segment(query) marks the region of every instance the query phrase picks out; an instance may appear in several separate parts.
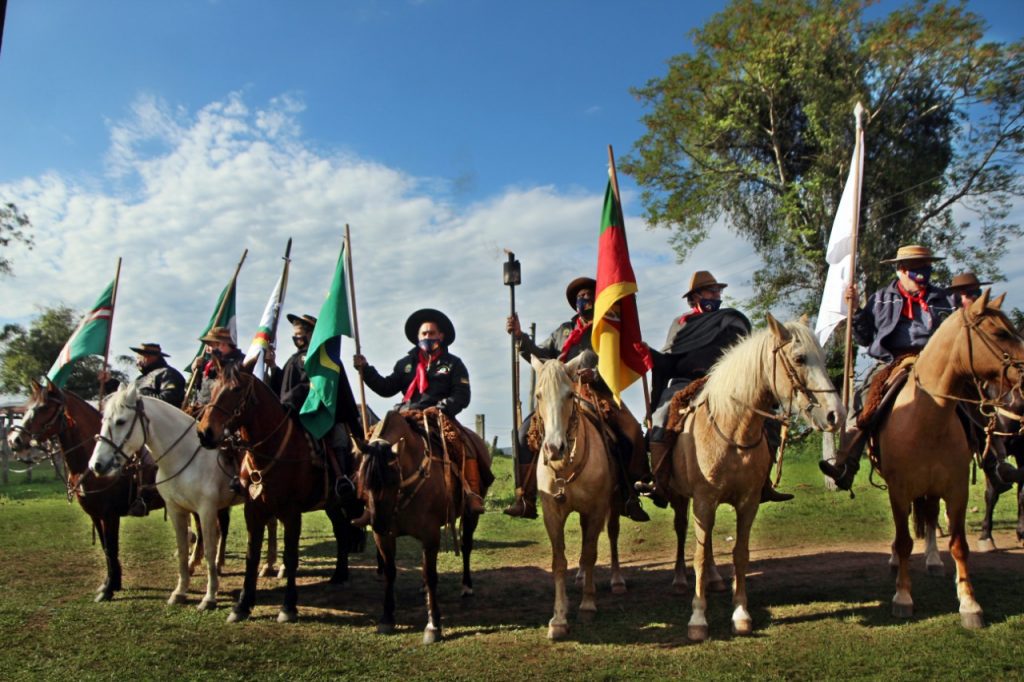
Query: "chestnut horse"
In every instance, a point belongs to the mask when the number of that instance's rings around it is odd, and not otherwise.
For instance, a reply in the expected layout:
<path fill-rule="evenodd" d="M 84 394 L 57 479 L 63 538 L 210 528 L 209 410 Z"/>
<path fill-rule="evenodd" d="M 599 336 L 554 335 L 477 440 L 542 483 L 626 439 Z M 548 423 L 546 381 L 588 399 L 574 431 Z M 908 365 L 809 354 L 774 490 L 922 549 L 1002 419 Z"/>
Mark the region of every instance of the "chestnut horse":
<path fill-rule="evenodd" d="M 827 374 L 824 354 L 813 333 L 802 321 L 781 324 L 767 314 L 767 327 L 752 334 L 729 349 L 711 369 L 706 383 L 686 413 L 682 429 L 671 454 L 670 498 L 693 500 L 695 543 L 694 557 L 695 585 L 688 638 L 703 642 L 709 635 L 706 615 L 709 580 L 718 575 L 714 567 L 711 540 L 717 509 L 722 503 L 735 507 L 737 527 L 733 552 L 734 573 L 732 626 L 735 634 L 748 635 L 753 631 L 746 590 L 750 532 L 760 504 L 760 492 L 773 461 L 764 435 L 764 422 L 779 405 L 788 416 L 796 407 L 815 430 L 833 431 L 843 422 L 845 410 Z M 677 577 L 681 570 L 678 560 L 682 553 L 686 523 L 684 506 L 681 524 L 677 513 Z"/>
<path fill-rule="evenodd" d="M 200 441 L 207 447 L 216 447 L 238 431 L 238 446 L 246 451 L 245 458 L 252 480 L 244 507 L 248 539 L 244 583 L 237 602 L 228 618 L 228 623 L 248 619 L 255 604 L 258 567 L 265 529 L 274 518 L 279 519 L 284 528 L 283 564 L 286 581 L 284 602 L 278 615 L 278 622 L 292 622 L 298 618 L 296 576 L 303 513 L 323 509 L 330 519 L 337 544 L 336 566 L 330 582 L 338 585 L 348 580 L 348 551 L 359 548 L 364 532 L 352 526 L 340 500 L 334 493 L 337 477 L 315 452 L 311 439 L 299 423 L 282 406 L 276 394 L 261 381 L 234 363 L 222 368 L 213 386 L 210 403 L 204 408 L 196 425 Z"/>
<path fill-rule="evenodd" d="M 554 612 L 549 624 L 548 639 L 561 639 L 569 635 L 568 602 L 566 587 L 565 524 L 572 512 L 578 513 L 582 532 L 582 547 L 579 570 L 582 575 L 583 591 L 580 612 L 592 616 L 596 611 L 594 572 L 600 535 L 607 522 L 612 562 L 612 590 L 616 593 L 624 592 L 626 587 L 619 568 L 618 552 L 619 510 L 621 503 L 615 489 L 615 466 L 596 407 L 582 399 L 571 378 L 587 357 L 581 355 L 566 364 L 557 359 L 545 361 L 531 357 L 531 363 L 537 373 L 536 392 L 536 414 L 544 423 L 544 437 L 539 450 L 541 461 L 537 469 L 537 484 L 542 504 L 544 521 L 552 550 L 552 570 L 555 588 Z"/>
<path fill-rule="evenodd" d="M 436 421 L 430 420 L 428 430 L 421 427 L 430 411 L 424 413 L 415 430 L 405 415 L 390 410 L 375 427 L 370 441 L 361 448 L 362 460 L 360 478 L 369 503 L 375 540 L 386 581 L 383 615 L 376 630 L 381 633 L 393 632 L 395 621 L 396 544 L 399 536 L 407 535 L 419 540 L 422 546 L 422 570 L 426 593 L 428 621 L 424 631 L 424 644 L 442 640 L 441 614 L 437 598 L 437 557 L 441 541 L 441 528 L 461 517 L 463 573 L 462 596 L 472 595 L 470 560 L 479 514 L 464 512 L 463 484 L 456 463 L 434 430 Z M 482 497 L 492 481 L 489 453 L 483 441 L 474 433 L 460 429 L 476 452 L 481 471 Z"/>
<path fill-rule="evenodd" d="M 959 310 L 944 321 L 929 340 L 913 366 L 911 378 L 901 390 L 878 435 L 879 459 L 878 469 L 887 484 L 896 533 L 892 548 L 898 559 L 897 591 L 892 601 L 892 613 L 898 617 L 911 617 L 913 610 L 908 562 L 914 544 L 907 525 L 912 508 L 921 528 L 937 526 L 940 500 L 945 501 L 950 535 L 949 549 L 956 566 L 956 587 L 962 626 L 975 629 L 984 625 L 982 609 L 975 598 L 968 570 L 969 549 L 964 531 L 972 453 L 955 409 L 959 401 L 976 402 L 986 383 L 1000 386 L 1000 400 L 1019 386 L 1024 355 L 1024 342 L 1000 309 L 1003 297 L 990 301 L 989 289 L 969 308 Z"/>

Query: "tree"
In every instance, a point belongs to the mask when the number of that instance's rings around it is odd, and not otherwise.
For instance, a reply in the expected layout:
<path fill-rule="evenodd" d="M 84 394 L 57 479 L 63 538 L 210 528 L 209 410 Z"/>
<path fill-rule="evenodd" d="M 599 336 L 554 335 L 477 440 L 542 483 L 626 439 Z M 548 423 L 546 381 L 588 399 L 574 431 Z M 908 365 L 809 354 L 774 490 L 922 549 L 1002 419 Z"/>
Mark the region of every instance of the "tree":
<path fill-rule="evenodd" d="M 0 333 L 0 392 L 15 394 L 25 394 L 31 382 L 45 376 L 77 325 L 79 315 L 66 305 L 46 309 L 31 324 L 28 330 L 13 324 L 6 325 Z M 87 399 L 96 399 L 99 392 L 99 376 L 103 362 L 100 357 L 87 357 L 76 362 L 64 387 Z M 126 380 L 125 373 L 113 369 L 110 374 L 121 382 Z"/>
<path fill-rule="evenodd" d="M 1017 172 L 1024 148 L 1024 40 L 1011 45 L 981 42 L 985 23 L 963 5 L 923 0 L 872 22 L 864 18 L 868 0 L 736 0 L 693 34 L 694 52 L 672 57 L 667 74 L 634 91 L 651 110 L 643 117 L 647 130 L 620 167 L 638 181 L 648 222 L 673 230 L 672 243 L 681 261 L 705 238 L 716 221 L 724 219 L 732 232 L 751 242 L 764 263 L 753 275 L 755 307 L 762 310 L 780 301 L 799 312 L 815 312 L 826 272 L 824 250 L 849 167 L 854 141 L 853 105 L 859 100 L 868 108 L 859 261 L 865 289 L 872 290 L 892 276 L 891 266 L 879 264 L 902 244 L 923 242 L 951 257 L 945 267 L 966 266 L 988 277 L 999 277 L 998 263 L 1010 239 L 1023 233 L 1019 226 L 1005 222 L 1013 201 L 1024 194 L 1024 186 Z M 968 213 L 972 221 L 956 222 Z"/>
<path fill-rule="evenodd" d="M 30 249 L 34 246 L 32 238 L 27 232 L 30 227 L 30 222 L 27 216 L 19 210 L 15 204 L 8 202 L 0 205 L 0 249 L 5 250 L 14 242 L 20 242 Z M 0 251 L 0 276 L 11 274 L 11 261 Z"/>

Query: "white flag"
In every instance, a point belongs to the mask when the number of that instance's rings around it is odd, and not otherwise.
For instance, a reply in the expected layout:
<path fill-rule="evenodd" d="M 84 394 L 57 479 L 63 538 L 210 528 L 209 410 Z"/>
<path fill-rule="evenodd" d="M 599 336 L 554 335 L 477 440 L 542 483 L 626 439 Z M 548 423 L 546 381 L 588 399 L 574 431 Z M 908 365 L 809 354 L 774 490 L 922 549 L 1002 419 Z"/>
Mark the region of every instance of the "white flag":
<path fill-rule="evenodd" d="M 853 280 L 853 242 L 860 210 L 860 191 L 863 174 L 863 132 L 860 122 L 861 106 L 858 102 L 856 111 L 857 125 L 856 141 L 849 174 L 834 221 L 826 252 L 826 260 L 829 266 L 820 307 L 815 326 L 815 334 L 823 347 L 837 325 L 846 319 L 848 310 L 844 293 Z"/>
<path fill-rule="evenodd" d="M 244 363 L 248 364 L 254 361 L 253 368 L 253 375 L 257 378 L 262 380 L 266 374 L 265 355 L 266 349 L 276 344 L 276 330 L 287 282 L 287 267 L 282 273 L 266 305 L 257 331 L 246 354 Z"/>

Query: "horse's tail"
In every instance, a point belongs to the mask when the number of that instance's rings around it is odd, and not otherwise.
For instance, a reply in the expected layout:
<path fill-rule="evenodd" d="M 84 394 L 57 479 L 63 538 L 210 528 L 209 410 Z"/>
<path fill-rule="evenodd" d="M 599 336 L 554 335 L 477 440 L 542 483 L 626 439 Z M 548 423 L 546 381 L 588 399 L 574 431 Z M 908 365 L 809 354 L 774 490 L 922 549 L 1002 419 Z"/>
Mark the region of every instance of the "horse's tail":
<path fill-rule="evenodd" d="M 915 536 L 920 539 L 925 537 L 926 524 L 930 523 L 933 527 L 937 527 L 939 512 L 939 504 L 940 498 L 935 496 L 922 496 L 913 501 L 912 508 Z"/>

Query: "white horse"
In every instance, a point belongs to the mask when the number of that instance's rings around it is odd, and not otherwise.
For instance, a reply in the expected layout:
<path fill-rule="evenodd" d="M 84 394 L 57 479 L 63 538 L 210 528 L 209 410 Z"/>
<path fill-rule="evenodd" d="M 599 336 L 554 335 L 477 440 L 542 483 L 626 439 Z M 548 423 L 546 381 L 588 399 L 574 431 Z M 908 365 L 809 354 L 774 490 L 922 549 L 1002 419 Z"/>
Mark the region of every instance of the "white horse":
<path fill-rule="evenodd" d="M 155 398 L 140 395 L 133 384 L 110 397 L 105 407 L 100 432 L 88 466 L 99 476 L 114 475 L 144 445 L 148 446 L 158 468 L 155 484 L 163 498 L 176 535 L 179 576 L 177 586 L 168 599 L 169 604 L 185 603 L 191 576 L 188 563 L 188 513 L 196 513 L 200 519 L 208 577 L 206 594 L 198 606 L 199 610 L 215 610 L 218 585 L 216 555 L 218 539 L 217 511 L 238 500 L 228 487 L 235 465 L 218 451 L 204 448 L 200 445 L 194 419 L 173 406 Z"/>
<path fill-rule="evenodd" d="M 596 611 L 595 590 L 593 571 L 596 560 L 598 539 L 607 519 L 612 550 L 612 587 L 614 592 L 623 592 L 626 587 L 619 570 L 617 546 L 618 520 L 613 503 L 615 476 L 610 454 L 606 449 L 601 425 L 595 419 L 594 408 L 586 405 L 575 391 L 571 378 L 585 357 L 581 355 L 565 365 L 559 360 L 542 361 L 534 358 L 530 361 L 537 372 L 536 397 L 536 414 L 544 423 L 544 437 L 540 450 L 541 463 L 537 469 L 537 482 L 542 504 L 544 522 L 552 548 L 552 569 L 555 586 L 554 614 L 549 623 L 548 635 L 549 639 L 560 639 L 569 635 L 564 526 L 571 512 L 579 513 L 582 534 L 580 569 L 583 579 L 583 595 L 580 607 L 581 614 L 593 615 Z"/>

